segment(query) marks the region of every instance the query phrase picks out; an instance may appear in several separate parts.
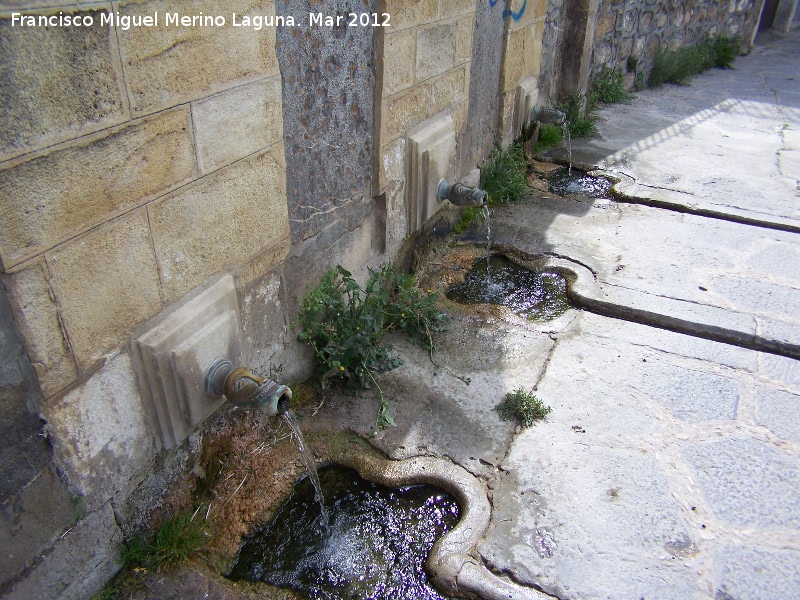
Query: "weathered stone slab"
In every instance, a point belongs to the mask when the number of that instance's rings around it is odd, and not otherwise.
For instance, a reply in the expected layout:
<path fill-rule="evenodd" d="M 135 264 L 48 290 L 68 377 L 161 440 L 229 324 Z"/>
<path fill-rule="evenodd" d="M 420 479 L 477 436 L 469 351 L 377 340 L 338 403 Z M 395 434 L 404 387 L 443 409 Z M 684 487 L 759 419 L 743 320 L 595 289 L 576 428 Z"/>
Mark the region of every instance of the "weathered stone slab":
<path fill-rule="evenodd" d="M 439 13 L 439 4 L 438 0 L 386 0 L 386 12 L 391 14 L 391 28 L 395 31 L 418 25 L 428 23 L 437 20 Z"/>
<path fill-rule="evenodd" d="M 107 504 L 81 521 L 58 540 L 52 550 L 30 576 L 20 582 L 4 597 L 8 600 L 29 600 L 33 598 L 58 598 L 62 600 L 84 600 L 93 596 L 120 570 L 119 551 L 122 544 L 122 535 L 116 524 L 111 506 Z M 79 572 L 82 577 L 75 577 Z"/>
<path fill-rule="evenodd" d="M 414 83 L 414 62 L 410 59 L 414 55 L 416 44 L 416 35 L 413 29 L 400 32 L 386 34 L 384 46 L 383 97 L 390 96 L 410 88 Z"/>
<path fill-rule="evenodd" d="M 416 80 L 421 81 L 430 77 L 441 74 L 453 67 L 456 48 L 456 23 L 447 24 L 439 24 L 421 29 L 417 33 L 416 60 Z"/>
<path fill-rule="evenodd" d="M 756 402 L 756 420 L 761 424 L 767 427 L 782 439 L 800 443 L 800 395 L 761 386 L 757 391 Z"/>
<path fill-rule="evenodd" d="M 36 254 L 195 176 L 194 160 L 189 130 L 188 109 L 175 109 L 112 131 L 83 138 L 71 146 L 62 146 L 46 155 L 35 158 L 0 171 L 0 194 L 5 200 L 0 206 L 0 249 L 4 265 L 8 267 Z"/>
<path fill-rule="evenodd" d="M 759 372 L 776 381 L 787 383 L 800 387 L 800 361 L 790 358 L 764 353 L 759 354 Z"/>
<path fill-rule="evenodd" d="M 796 461 L 772 446 L 753 439 L 736 437 L 721 440 L 686 444 L 683 449 L 686 459 L 695 471 L 698 482 L 715 516 L 722 522 L 738 527 L 800 529 L 800 467 Z"/>
<path fill-rule="evenodd" d="M 745 546 L 724 546 L 716 552 L 716 599 L 723 600 L 734 598 L 738 600 L 787 599 L 795 597 L 800 589 L 800 553 L 797 549 L 777 550 L 766 550 Z"/>
<path fill-rule="evenodd" d="M 468 70 L 464 65 L 449 71 L 433 81 L 431 85 L 431 113 L 434 114 L 440 111 L 467 100 L 468 89 L 469 85 L 468 79 L 469 75 Z"/>
<path fill-rule="evenodd" d="M 617 448 L 594 444 L 579 433 L 555 433 L 548 422 L 528 430 L 514 440 L 507 460 L 502 468 L 510 474 L 502 477 L 494 493 L 492 523 L 479 552 L 496 568 L 510 571 L 518 581 L 534 586 L 558 598 L 606 598 L 612 589 L 614 598 L 690 598 L 695 590 L 696 572 L 682 561 L 662 559 L 671 552 L 683 557 L 697 552 L 685 524 L 671 496 L 667 479 L 654 458 L 637 449 Z"/>
<path fill-rule="evenodd" d="M 67 474 L 71 489 L 83 497 L 84 506 L 90 511 L 99 508 L 118 492 L 130 488 L 139 474 L 146 472 L 155 454 L 154 438 L 146 419 L 129 354 L 121 354 L 111 360 L 85 383 L 69 391 L 47 411 L 48 426 L 58 462 Z"/>
<path fill-rule="evenodd" d="M 386 144 L 405 134 L 411 126 L 426 119 L 429 114 L 430 96 L 430 87 L 428 83 L 416 86 L 406 93 L 383 100 L 382 105 L 382 122 L 381 145 Z"/>
<path fill-rule="evenodd" d="M 8 276 L 7 281 L 9 299 L 14 311 L 16 323 L 25 342 L 28 355 L 34 369 L 43 395 L 48 398 L 76 379 L 78 373 L 75 360 L 64 336 L 59 318 L 59 313 L 42 265 L 36 265 Z"/>
<path fill-rule="evenodd" d="M 735 420 L 739 397 L 739 383 L 731 378 L 679 367 L 662 362 L 643 369 L 638 382 L 633 384 L 651 397 L 665 405 L 676 418 L 688 422 L 695 422 L 713 420 Z"/>
<path fill-rule="evenodd" d="M 149 207 L 155 247 L 165 299 L 171 301 L 204 282 L 211 275 L 230 265 L 239 265 L 288 236 L 288 221 L 285 184 L 283 146 L 278 145 L 265 152 L 215 173 Z"/>
<path fill-rule="evenodd" d="M 84 236 L 70 241 L 46 255 L 52 286 L 59 304 L 72 349 L 81 370 L 85 371 L 106 355 L 126 343 L 131 329 L 156 313 L 161 307 L 158 272 L 145 210 L 140 209 L 127 216 L 111 222 Z"/>
<path fill-rule="evenodd" d="M 119 31 L 120 47 L 130 93 L 131 108 L 134 114 L 141 114 L 203 96 L 249 78 L 278 75 L 278 66 L 275 50 L 275 26 L 265 26 L 258 30 L 254 27 L 233 26 L 231 15 L 236 12 L 239 24 L 244 16 L 270 18 L 276 14 L 272 0 L 233 0 L 226 5 L 224 26 L 184 26 L 132 27 L 126 31 Z M 120 3 L 119 10 L 123 15 L 149 15 L 155 12 L 164 20 L 167 13 L 194 16 L 215 16 L 220 14 L 220 5 L 210 0 L 195 1 L 191 0 L 153 0 L 140 2 L 133 1 Z"/>
<path fill-rule="evenodd" d="M 75 507 L 65 485 L 53 466 L 42 470 L 37 477 L 2 506 L 0 510 L 0 570 L 3 580 L 12 579 L 22 571 L 28 562 L 39 554 L 65 529 L 74 524 L 76 517 Z"/>
<path fill-rule="evenodd" d="M 218 94 L 192 104 L 192 114 L 198 163 L 201 173 L 208 173 L 282 140 L 283 130 L 282 104 L 280 79 L 275 78 L 260 81 Z"/>
<path fill-rule="evenodd" d="M 12 26 L 10 15 L 0 18 L 0 64 L 4 65 L 0 78 L 0 159 L 57 141 L 82 134 L 89 130 L 117 123 L 125 117 L 124 94 L 117 72 L 114 33 L 111 26 L 100 26 L 101 10 L 80 11 L 65 8 L 62 12 L 71 16 L 95 18 L 92 27 L 34 27 Z M 0 7 L 8 6 L 19 9 L 21 5 L 43 4 L 50 7 L 68 2 L 3 2 Z"/>

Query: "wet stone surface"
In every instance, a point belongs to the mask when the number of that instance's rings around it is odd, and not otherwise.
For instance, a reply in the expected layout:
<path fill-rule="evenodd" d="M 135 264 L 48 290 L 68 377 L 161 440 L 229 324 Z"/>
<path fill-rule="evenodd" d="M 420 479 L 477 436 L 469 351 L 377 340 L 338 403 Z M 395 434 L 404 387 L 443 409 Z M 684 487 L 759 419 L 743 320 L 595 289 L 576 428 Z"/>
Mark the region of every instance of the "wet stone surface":
<path fill-rule="evenodd" d="M 461 304 L 498 304 L 508 307 L 519 316 L 532 320 L 550 320 L 564 313 L 570 306 L 566 293 L 566 280 L 562 275 L 553 271 L 534 272 L 519 265 L 501 255 L 494 255 L 477 260 L 463 282 L 446 293 L 448 299 Z"/>
<path fill-rule="evenodd" d="M 314 598 L 328 599 L 361 598 L 385 598 L 413 600 L 435 600 L 443 598 L 427 580 L 424 565 L 433 543 L 458 523 L 459 506 L 448 494 L 432 486 L 419 486 L 391 489 L 363 480 L 352 470 L 330 465 L 320 470 L 323 492 L 331 517 L 331 532 L 327 537 L 320 525 L 319 512 L 311 485 L 307 478 L 297 484 L 290 499 L 280 508 L 274 520 L 248 538 L 243 545 L 230 578 L 266 582 L 277 586 L 293 588 Z"/>

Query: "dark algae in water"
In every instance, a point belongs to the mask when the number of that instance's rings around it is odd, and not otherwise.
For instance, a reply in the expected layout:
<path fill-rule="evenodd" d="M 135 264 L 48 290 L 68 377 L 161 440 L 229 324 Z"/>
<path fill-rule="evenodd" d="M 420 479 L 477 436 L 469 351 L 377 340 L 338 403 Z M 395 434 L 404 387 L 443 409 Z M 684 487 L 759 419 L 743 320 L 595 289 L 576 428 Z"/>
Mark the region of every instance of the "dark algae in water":
<path fill-rule="evenodd" d="M 566 292 L 566 279 L 560 274 L 554 271 L 535 272 L 523 267 L 500 255 L 494 255 L 489 258 L 482 258 L 475 262 L 463 283 L 450 289 L 445 295 L 448 299 L 461 304 L 496 304 L 506 306 L 521 317 L 533 320 L 549 320 L 561 315 L 570 307 Z"/>
<path fill-rule="evenodd" d="M 437 600 L 443 598 L 428 581 L 423 565 L 434 543 L 458 523 L 459 508 L 454 499 L 440 489 L 428 485 L 391 489 L 363 480 L 353 470 L 330 465 L 319 470 L 323 491 L 330 514 L 330 534 L 326 536 L 319 523 L 319 511 L 310 482 L 305 478 L 296 485 L 289 500 L 281 507 L 272 522 L 250 535 L 243 544 L 230 578 L 261 581 L 282 587 L 292 588 L 314 599 L 368 599 Z"/>
<path fill-rule="evenodd" d="M 611 198 L 613 193 L 610 191 L 611 183 L 608 179 L 601 177 L 595 177 L 580 171 L 574 170 L 570 174 L 568 168 L 554 170 L 548 177 L 548 182 L 550 191 L 560 196 L 573 195 L 577 195 L 586 196 L 592 198 Z"/>

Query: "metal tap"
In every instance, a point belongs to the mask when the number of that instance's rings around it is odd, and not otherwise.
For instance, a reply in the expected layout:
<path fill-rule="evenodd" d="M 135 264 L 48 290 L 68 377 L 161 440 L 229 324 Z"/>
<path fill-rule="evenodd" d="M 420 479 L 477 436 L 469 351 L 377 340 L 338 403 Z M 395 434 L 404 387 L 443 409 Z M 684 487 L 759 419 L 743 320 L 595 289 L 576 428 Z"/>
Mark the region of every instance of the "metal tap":
<path fill-rule="evenodd" d="M 248 409 L 257 409 L 268 416 L 272 416 L 286 411 L 292 395 L 291 389 L 284 385 L 279 384 L 267 378 L 262 378 L 255 375 L 248 369 L 243 367 L 235 368 L 230 360 L 226 358 L 221 358 L 214 361 L 207 371 L 205 378 L 205 386 L 207 393 L 217 396 L 223 396 L 237 407 Z"/>

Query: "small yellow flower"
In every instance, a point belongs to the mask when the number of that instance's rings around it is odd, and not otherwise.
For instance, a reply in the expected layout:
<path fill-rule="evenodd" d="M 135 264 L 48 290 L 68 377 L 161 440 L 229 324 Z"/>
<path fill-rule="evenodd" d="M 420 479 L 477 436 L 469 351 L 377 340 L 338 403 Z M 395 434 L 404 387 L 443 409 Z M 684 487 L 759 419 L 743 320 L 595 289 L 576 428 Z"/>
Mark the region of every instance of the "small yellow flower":
<path fill-rule="evenodd" d="M 401 317 L 405 317 L 405 313 L 401 313 Z"/>
<path fill-rule="evenodd" d="M 357 325 L 356 330 L 359 331 L 360 329 L 359 325 L 358 327 Z"/>
<path fill-rule="evenodd" d="M 427 291 L 430 295 L 431 293 L 432 295 L 433 291 L 432 289 L 428 289 Z"/>
<path fill-rule="evenodd" d="M 340 366 L 340 371 L 344 371 L 346 369 L 342 366 Z"/>

